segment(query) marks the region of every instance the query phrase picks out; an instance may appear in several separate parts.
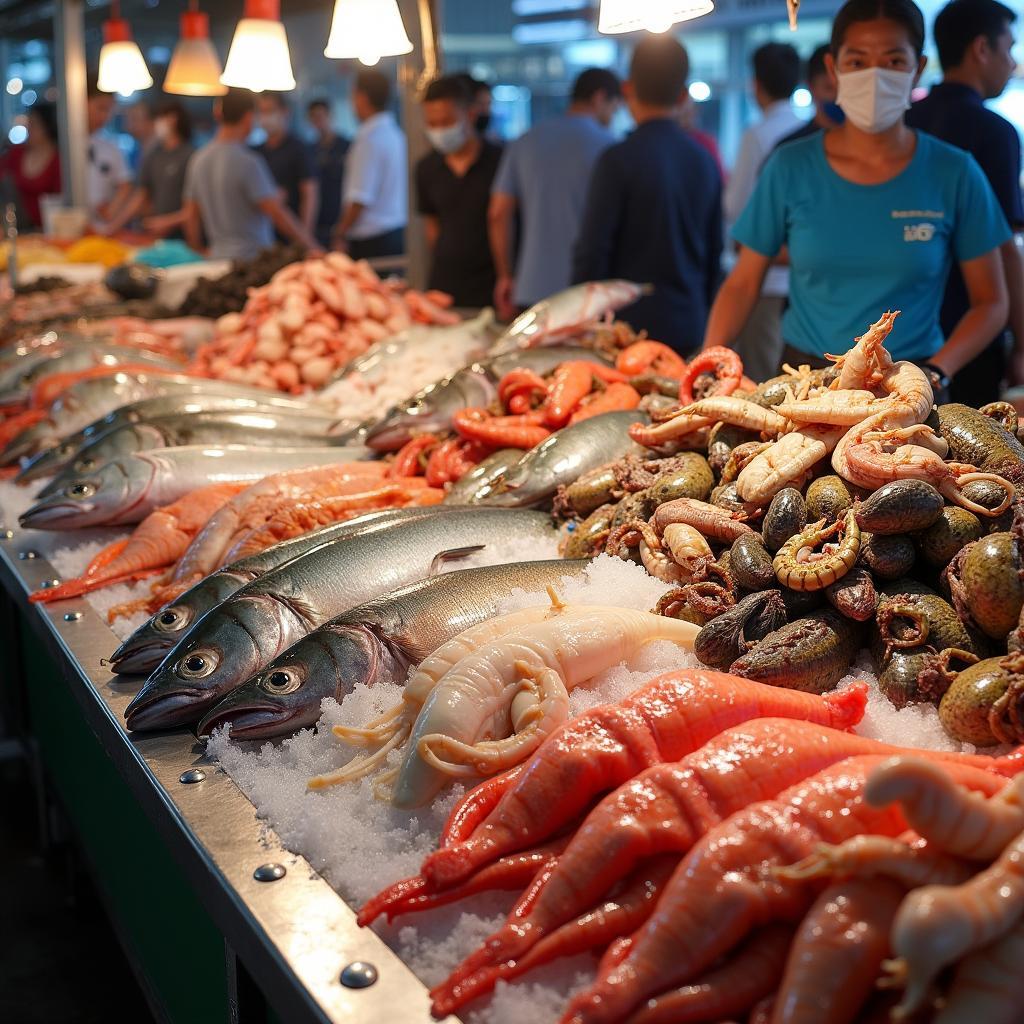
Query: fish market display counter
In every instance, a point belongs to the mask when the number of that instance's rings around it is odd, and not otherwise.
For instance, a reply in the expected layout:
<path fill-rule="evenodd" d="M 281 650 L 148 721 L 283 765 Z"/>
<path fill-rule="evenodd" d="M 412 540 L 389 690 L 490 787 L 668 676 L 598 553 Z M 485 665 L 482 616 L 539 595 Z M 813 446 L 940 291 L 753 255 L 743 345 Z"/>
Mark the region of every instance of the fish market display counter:
<path fill-rule="evenodd" d="M 54 568 L 32 550 L 29 531 L 0 529 L 3 671 L 0 698 L 17 728 L 37 749 L 47 783 L 70 819 L 117 932 L 157 1018 L 170 1022 L 345 1021 L 429 1022 L 427 990 L 371 930 L 357 928 L 354 913 L 305 860 L 286 851 L 275 834 L 258 821 L 252 803 L 205 756 L 203 748 L 187 731 L 137 736 L 126 733 L 122 713 L 139 684 L 122 682 L 101 664 L 117 642 L 106 625 L 82 599 L 33 606 L 26 595 L 56 578 Z"/>

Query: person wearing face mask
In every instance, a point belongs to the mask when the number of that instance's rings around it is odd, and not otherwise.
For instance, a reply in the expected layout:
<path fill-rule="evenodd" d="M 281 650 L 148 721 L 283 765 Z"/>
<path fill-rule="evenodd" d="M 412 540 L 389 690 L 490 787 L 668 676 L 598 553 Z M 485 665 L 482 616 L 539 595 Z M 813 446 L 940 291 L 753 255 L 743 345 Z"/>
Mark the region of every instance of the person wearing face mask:
<path fill-rule="evenodd" d="M 281 192 L 283 202 L 298 218 L 308 233 L 315 234 L 319 204 L 319 183 L 311 154 L 305 143 L 289 130 L 289 107 L 284 97 L 278 92 L 263 92 L 257 98 L 257 122 L 266 134 L 266 140 L 256 148 L 266 162 Z M 286 240 L 278 231 L 278 241 Z"/>
<path fill-rule="evenodd" d="M 1021 192 L 1021 145 L 1015 126 L 983 105 L 1003 92 L 1017 65 L 1011 54 L 1016 13 L 996 0 L 954 0 L 937 15 L 933 30 L 944 79 L 906 113 L 906 123 L 971 153 L 985 174 L 1010 225 L 1018 233 L 1024 230 L 1024 204 Z M 998 399 L 1012 345 L 1002 330 L 991 343 L 953 378 L 951 389 L 952 400 L 977 407 Z M 1011 376 L 1013 383 L 1024 384 L 1024 267 L 1019 247 L 1011 240 L 1000 247 L 1010 308 L 1009 327 L 1013 338 Z M 945 332 L 951 331 L 967 309 L 967 295 L 963 279 L 956 267 L 952 268 L 939 318 Z"/>
<path fill-rule="evenodd" d="M 615 73 L 602 68 L 588 68 L 576 78 L 566 114 L 542 121 L 506 148 L 492 189 L 489 211 L 489 229 L 491 246 L 498 273 L 494 301 L 499 317 L 508 320 L 517 312 L 570 285 L 572 263 L 572 246 L 578 232 L 590 173 L 598 156 L 617 140 L 609 127 L 621 99 L 621 85 Z M 514 255 L 517 213 L 520 219 L 518 261 Z"/>
<path fill-rule="evenodd" d="M 705 336 L 705 346 L 731 345 L 750 314 L 771 261 L 786 247 L 791 273 L 789 305 L 782 322 L 785 363 L 827 366 L 826 353 L 842 353 L 887 309 L 903 310 L 886 344 L 894 358 L 916 361 L 931 370 L 939 398 L 950 377 L 973 358 L 1006 322 L 1007 298 L 998 249 L 1011 235 L 988 182 L 971 156 L 903 123 L 903 116 L 923 67 L 924 20 L 913 0 L 848 0 L 835 17 L 827 67 L 836 80 L 845 122 L 835 128 L 779 148 L 767 162 L 750 201 L 732 232 L 740 248 L 738 262 L 715 300 Z M 968 310 L 947 336 L 940 327 L 939 312 L 949 268 L 958 264 L 968 293 Z"/>
<path fill-rule="evenodd" d="M 449 76 L 431 82 L 423 98 L 423 110 L 426 133 L 433 150 L 417 163 L 415 177 L 418 212 L 423 216 L 427 243 L 431 254 L 429 287 L 452 294 L 456 306 L 478 308 L 491 303 L 497 277 L 488 238 L 488 207 L 491 189 L 501 156 L 501 148 L 480 138 L 476 129 L 477 110 L 468 87 L 459 76 Z"/>
<path fill-rule="evenodd" d="M 157 108 L 154 119 L 155 140 L 143 159 L 136 186 L 128 200 L 105 228 L 107 233 L 113 234 L 123 229 L 138 217 L 142 216 L 142 227 L 146 232 L 162 237 L 181 237 L 185 220 L 183 197 L 186 172 L 195 149 L 191 142 L 192 133 L 191 120 L 183 105 L 176 101 L 166 101 Z"/>
<path fill-rule="evenodd" d="M 828 72 L 826 65 L 826 57 L 830 48 L 827 43 L 816 48 L 807 61 L 805 80 L 814 105 L 815 115 L 800 127 L 780 140 L 778 146 L 824 131 L 829 131 L 844 120 L 844 116 L 841 109 L 836 102 L 836 85 Z"/>

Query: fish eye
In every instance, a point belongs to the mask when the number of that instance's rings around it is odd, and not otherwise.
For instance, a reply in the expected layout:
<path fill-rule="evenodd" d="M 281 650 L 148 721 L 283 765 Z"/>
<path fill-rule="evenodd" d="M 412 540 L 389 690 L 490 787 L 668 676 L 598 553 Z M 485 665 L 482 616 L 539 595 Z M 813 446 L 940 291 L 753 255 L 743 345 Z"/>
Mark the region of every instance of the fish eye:
<path fill-rule="evenodd" d="M 174 628 L 183 622 L 184 614 L 181 610 L 173 608 L 169 608 L 160 613 L 156 618 L 155 625 L 158 628 L 163 627 L 169 629 Z"/>
<path fill-rule="evenodd" d="M 87 498 L 95 494 L 96 490 L 95 486 L 91 483 L 84 481 L 79 481 L 69 486 L 66 491 L 67 496 L 78 499 Z"/>
<path fill-rule="evenodd" d="M 74 468 L 79 471 L 87 471 L 92 469 L 97 465 L 94 459 L 90 457 L 83 457 L 75 462 Z"/>
<path fill-rule="evenodd" d="M 179 676 L 185 678 L 202 678 L 212 673 L 217 668 L 218 658 L 211 652 L 194 652 L 177 662 L 176 672 Z"/>
<path fill-rule="evenodd" d="M 301 686 L 301 679 L 291 671 L 283 669 L 279 669 L 264 676 L 261 680 L 260 685 L 266 692 L 276 695 L 282 695 L 294 692 Z"/>

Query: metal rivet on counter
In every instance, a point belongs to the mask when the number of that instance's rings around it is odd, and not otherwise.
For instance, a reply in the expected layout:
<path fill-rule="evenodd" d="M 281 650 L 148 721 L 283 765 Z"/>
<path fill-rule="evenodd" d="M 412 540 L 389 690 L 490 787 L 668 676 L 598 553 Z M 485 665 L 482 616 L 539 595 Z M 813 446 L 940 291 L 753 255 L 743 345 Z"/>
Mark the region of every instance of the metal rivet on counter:
<path fill-rule="evenodd" d="M 340 980 L 343 985 L 349 988 L 359 989 L 371 986 L 378 980 L 378 972 L 374 965 L 361 961 L 355 961 L 344 968 L 341 973 Z"/>
<path fill-rule="evenodd" d="M 198 783 L 205 780 L 206 776 L 205 771 L 199 768 L 195 768 L 184 771 L 179 777 L 179 782 L 183 784 L 191 784 Z"/>
<path fill-rule="evenodd" d="M 75 622 L 81 620 L 83 616 L 83 612 L 76 611 L 66 613 L 62 616 L 65 622 Z"/>
<path fill-rule="evenodd" d="M 283 865 L 276 863 L 266 863 L 256 868 L 253 873 L 254 879 L 261 882 L 269 882 L 278 880 L 286 875 L 286 869 Z"/>
<path fill-rule="evenodd" d="M 48 579 L 41 581 L 40 586 L 43 589 L 50 589 L 56 587 L 60 585 L 60 579 Z"/>
<path fill-rule="evenodd" d="M 30 560 L 35 559 L 39 557 L 37 552 L 33 550 L 26 550 L 19 553 L 19 560 Z"/>

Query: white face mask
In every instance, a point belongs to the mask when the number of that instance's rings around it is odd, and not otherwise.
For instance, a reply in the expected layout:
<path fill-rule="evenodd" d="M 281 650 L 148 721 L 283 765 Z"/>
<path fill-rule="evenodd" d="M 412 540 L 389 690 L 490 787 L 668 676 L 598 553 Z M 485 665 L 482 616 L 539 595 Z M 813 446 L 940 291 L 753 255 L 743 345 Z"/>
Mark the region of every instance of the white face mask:
<path fill-rule="evenodd" d="M 166 142 L 170 139 L 172 132 L 172 126 L 166 119 L 159 119 L 154 122 L 154 133 L 158 141 L 162 142 Z"/>
<path fill-rule="evenodd" d="M 870 134 L 875 134 L 885 131 L 897 123 L 909 107 L 914 78 L 912 73 L 888 69 L 869 68 L 838 74 L 838 91 L 837 102 L 851 123 L 860 130 Z"/>
<path fill-rule="evenodd" d="M 431 146 L 439 152 L 446 155 L 456 152 L 466 144 L 468 137 L 468 130 L 465 119 L 461 119 L 454 125 L 438 129 L 426 128 L 426 134 Z"/>

